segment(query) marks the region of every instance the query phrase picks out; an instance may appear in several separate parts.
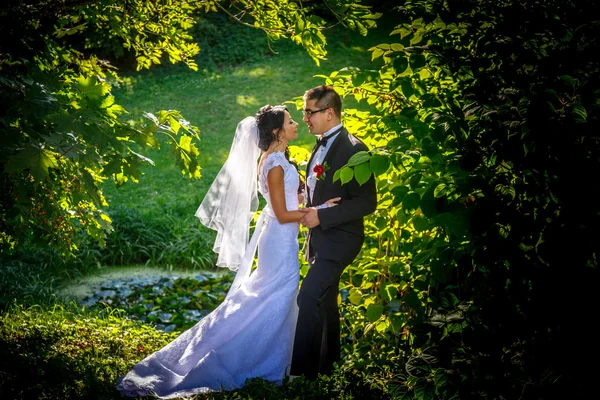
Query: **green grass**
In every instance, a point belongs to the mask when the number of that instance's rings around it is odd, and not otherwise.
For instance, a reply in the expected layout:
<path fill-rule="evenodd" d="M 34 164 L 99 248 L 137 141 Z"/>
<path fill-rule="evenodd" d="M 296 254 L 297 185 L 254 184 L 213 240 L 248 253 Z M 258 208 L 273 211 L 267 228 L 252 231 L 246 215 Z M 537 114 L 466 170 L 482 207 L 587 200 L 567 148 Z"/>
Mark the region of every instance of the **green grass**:
<path fill-rule="evenodd" d="M 110 181 L 103 185 L 103 189 L 110 204 L 108 211 L 115 221 L 116 231 L 109 239 L 107 249 L 102 250 L 101 262 L 112 265 L 146 262 L 153 265 L 165 264 L 189 268 L 205 268 L 214 264 L 214 255 L 211 251 L 214 233 L 200 224 L 194 214 L 209 186 L 226 159 L 238 121 L 253 114 L 264 104 L 279 104 L 301 96 L 305 90 L 323 83 L 323 79 L 313 76 L 349 66 L 372 68 L 368 50 L 373 44 L 386 41 L 386 37 L 372 35 L 366 37 L 334 27 L 328 34 L 328 58 L 318 67 L 302 48 L 283 42 L 274 45 L 278 55 L 267 53 L 257 61 L 214 69 L 208 68 L 195 72 L 181 66 L 163 67 L 128 75 L 131 83 L 114 91 L 117 101 L 129 111 L 127 118 L 140 121 L 144 112 L 153 112 L 162 109 L 177 109 L 194 125 L 200 129 L 199 158 L 203 178 L 194 181 L 183 175 L 176 166 L 167 146 L 143 153 L 155 162 L 155 166 L 145 166 L 139 183 L 128 183 L 117 189 Z M 309 150 L 315 141 L 301 121 L 302 114 L 292 104 L 289 111 L 299 123 L 299 139 L 293 144 Z M 345 107 L 357 106 L 351 100 Z M 251 29 L 246 35 L 257 35 Z"/>

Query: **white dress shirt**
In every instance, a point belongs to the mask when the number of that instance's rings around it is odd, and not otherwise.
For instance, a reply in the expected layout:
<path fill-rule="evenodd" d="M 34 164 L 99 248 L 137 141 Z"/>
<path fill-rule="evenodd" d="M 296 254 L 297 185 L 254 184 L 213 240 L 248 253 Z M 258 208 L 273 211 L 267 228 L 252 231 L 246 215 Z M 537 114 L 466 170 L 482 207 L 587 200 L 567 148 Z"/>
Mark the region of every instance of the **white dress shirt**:
<path fill-rule="evenodd" d="M 320 138 L 327 137 L 327 141 L 326 145 L 319 147 L 314 156 L 308 170 L 307 183 L 311 199 L 315 189 L 317 180 L 316 174 L 313 170 L 315 165 L 322 164 L 326 156 L 329 149 L 339 134 L 339 132 L 334 135 L 330 136 L 330 134 L 338 130 L 342 127 L 342 123 L 340 123 L 323 134 Z M 331 173 L 330 171 L 326 171 L 326 173 Z"/>

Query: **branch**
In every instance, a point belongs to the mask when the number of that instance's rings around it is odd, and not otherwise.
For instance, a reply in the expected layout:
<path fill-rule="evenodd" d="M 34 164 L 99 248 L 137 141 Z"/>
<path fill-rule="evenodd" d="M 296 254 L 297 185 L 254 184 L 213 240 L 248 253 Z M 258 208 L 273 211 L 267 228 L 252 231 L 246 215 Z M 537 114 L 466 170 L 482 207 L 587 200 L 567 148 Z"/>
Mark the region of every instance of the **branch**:
<path fill-rule="evenodd" d="M 263 30 L 263 31 L 268 32 L 287 33 L 287 32 L 279 30 L 271 29 L 260 26 L 256 26 L 245 22 L 240 19 L 232 14 L 226 9 L 218 2 L 215 2 L 215 3 L 219 9 L 220 9 L 226 14 L 238 22 L 243 25 L 251 28 Z"/>

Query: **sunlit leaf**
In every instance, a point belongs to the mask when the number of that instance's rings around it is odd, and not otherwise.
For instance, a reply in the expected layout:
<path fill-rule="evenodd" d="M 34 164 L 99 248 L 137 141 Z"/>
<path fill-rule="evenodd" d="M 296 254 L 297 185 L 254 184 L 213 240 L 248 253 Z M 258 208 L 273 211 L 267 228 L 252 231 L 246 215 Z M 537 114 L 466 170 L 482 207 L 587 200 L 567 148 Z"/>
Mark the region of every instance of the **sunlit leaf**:
<path fill-rule="evenodd" d="M 360 164 L 369 162 L 370 158 L 371 157 L 369 153 L 365 151 L 360 151 L 352 155 L 348 161 L 347 166 L 350 167 Z"/>
<path fill-rule="evenodd" d="M 354 172 L 352 168 L 348 167 L 343 167 L 340 171 L 340 178 L 342 185 L 351 181 L 354 175 Z"/>

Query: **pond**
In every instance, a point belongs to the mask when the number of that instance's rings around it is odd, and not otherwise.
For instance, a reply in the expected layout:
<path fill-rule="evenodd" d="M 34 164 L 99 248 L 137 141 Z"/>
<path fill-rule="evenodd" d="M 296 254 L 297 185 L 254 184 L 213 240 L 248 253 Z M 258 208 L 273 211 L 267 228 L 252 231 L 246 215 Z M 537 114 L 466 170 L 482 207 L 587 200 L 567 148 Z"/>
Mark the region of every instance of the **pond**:
<path fill-rule="evenodd" d="M 166 332 L 181 331 L 194 325 L 223 301 L 235 275 L 228 270 L 208 271 L 175 271 L 162 268 L 138 266 L 107 268 L 98 274 L 76 280 L 60 292 L 61 297 L 75 301 L 84 308 L 117 309 L 123 310 L 128 317 L 148 323 Z"/>

